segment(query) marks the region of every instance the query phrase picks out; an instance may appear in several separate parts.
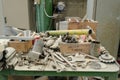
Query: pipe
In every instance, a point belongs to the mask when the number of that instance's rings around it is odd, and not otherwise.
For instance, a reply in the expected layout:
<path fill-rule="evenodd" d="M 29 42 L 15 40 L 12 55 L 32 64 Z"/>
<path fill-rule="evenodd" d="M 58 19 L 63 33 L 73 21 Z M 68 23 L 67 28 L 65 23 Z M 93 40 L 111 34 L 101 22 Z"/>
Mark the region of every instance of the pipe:
<path fill-rule="evenodd" d="M 56 35 L 54 36 L 63 35 L 65 34 L 68 33 L 71 35 L 87 35 L 92 34 L 92 30 L 90 29 L 80 29 L 78 30 L 61 30 L 51 31 L 47 31 L 46 34 L 49 35 L 54 35 L 52 36 Z"/>
<path fill-rule="evenodd" d="M 39 9 L 40 13 L 40 26 L 41 28 L 40 32 L 44 32 L 45 30 L 45 16 L 44 12 L 45 0 L 40 0 L 40 11 Z"/>
<path fill-rule="evenodd" d="M 40 32 L 41 29 L 40 24 L 40 4 L 36 2 L 36 24 L 37 30 L 35 31 Z"/>

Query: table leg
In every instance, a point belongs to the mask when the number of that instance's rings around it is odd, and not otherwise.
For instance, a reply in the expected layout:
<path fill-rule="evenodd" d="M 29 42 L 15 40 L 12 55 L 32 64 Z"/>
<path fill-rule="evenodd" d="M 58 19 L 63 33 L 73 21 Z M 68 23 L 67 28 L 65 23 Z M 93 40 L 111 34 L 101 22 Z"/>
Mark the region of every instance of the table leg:
<path fill-rule="evenodd" d="M 8 76 L 2 75 L 0 75 L 0 80 L 8 80 Z"/>
<path fill-rule="evenodd" d="M 103 76 L 104 80 L 109 80 L 109 77 L 104 77 Z"/>
<path fill-rule="evenodd" d="M 118 80 L 118 74 L 116 73 L 112 74 L 108 77 L 108 80 Z"/>

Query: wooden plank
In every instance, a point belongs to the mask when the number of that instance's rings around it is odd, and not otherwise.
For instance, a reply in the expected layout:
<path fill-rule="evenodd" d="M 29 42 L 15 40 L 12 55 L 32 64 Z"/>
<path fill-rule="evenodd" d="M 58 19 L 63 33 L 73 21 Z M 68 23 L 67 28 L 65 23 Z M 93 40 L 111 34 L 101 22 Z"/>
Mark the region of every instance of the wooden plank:
<path fill-rule="evenodd" d="M 28 52 L 29 50 L 32 46 L 32 41 L 9 41 L 8 44 L 9 47 L 11 47 L 15 48 L 17 52 L 21 51 L 24 52 Z"/>
<path fill-rule="evenodd" d="M 66 54 L 73 54 L 78 52 L 82 52 L 88 54 L 90 53 L 90 43 L 89 42 L 81 43 L 66 43 L 62 42 L 61 44 L 60 42 L 60 49 L 61 53 Z"/>

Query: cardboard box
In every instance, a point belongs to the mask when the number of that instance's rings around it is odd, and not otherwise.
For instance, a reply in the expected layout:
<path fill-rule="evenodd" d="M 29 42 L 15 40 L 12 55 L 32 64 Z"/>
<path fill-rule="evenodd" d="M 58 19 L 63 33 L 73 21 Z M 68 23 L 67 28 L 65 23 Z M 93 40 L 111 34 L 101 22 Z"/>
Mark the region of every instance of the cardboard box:
<path fill-rule="evenodd" d="M 17 52 L 21 51 L 24 52 L 28 52 L 29 50 L 32 46 L 32 41 L 9 41 L 8 44 L 9 47 L 11 47 L 15 48 Z"/>
<path fill-rule="evenodd" d="M 60 42 L 60 49 L 61 53 L 66 54 L 73 54 L 78 52 L 82 52 L 88 54 L 90 53 L 90 49 L 91 43 L 87 42 L 83 43 L 66 43 L 62 42 L 61 44 Z"/>
<path fill-rule="evenodd" d="M 96 38 L 96 30 L 98 23 L 97 21 L 88 20 L 84 20 L 83 22 L 80 20 L 74 18 L 70 18 L 68 25 L 68 30 L 81 29 L 86 29 L 88 25 L 91 29 L 92 27 L 92 29 L 94 32 L 95 33 L 91 35 L 95 40 Z"/>
<path fill-rule="evenodd" d="M 95 33 L 91 35 L 95 40 L 96 38 L 96 30 L 98 23 L 97 21 L 86 20 L 83 22 L 80 21 L 79 24 L 79 29 L 83 29 L 87 28 L 87 26 L 91 27 L 92 29 Z"/>
<path fill-rule="evenodd" d="M 68 19 L 67 17 L 68 25 L 68 30 L 80 29 L 79 28 L 79 19 L 80 21 L 79 17 L 69 17 Z"/>
<path fill-rule="evenodd" d="M 80 29 L 79 28 L 79 23 L 77 22 L 69 22 L 68 25 L 68 30 Z"/>
<path fill-rule="evenodd" d="M 80 20 L 79 25 L 80 30 L 81 29 L 85 29 L 87 26 L 90 26 L 96 34 L 96 30 L 98 23 L 97 21 L 86 20 L 82 22 Z"/>

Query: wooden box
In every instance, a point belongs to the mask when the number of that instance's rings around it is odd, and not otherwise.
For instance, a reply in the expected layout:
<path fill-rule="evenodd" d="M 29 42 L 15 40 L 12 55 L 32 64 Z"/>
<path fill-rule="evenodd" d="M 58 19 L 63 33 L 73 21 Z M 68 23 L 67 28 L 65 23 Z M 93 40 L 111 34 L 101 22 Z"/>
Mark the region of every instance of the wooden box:
<path fill-rule="evenodd" d="M 8 44 L 9 47 L 11 47 L 15 48 L 17 52 L 21 51 L 24 52 L 28 52 L 29 50 L 32 46 L 32 41 L 9 41 Z"/>
<path fill-rule="evenodd" d="M 70 17 L 67 19 L 68 23 L 68 30 L 69 30 L 79 29 L 79 17 Z"/>
<path fill-rule="evenodd" d="M 78 52 L 82 52 L 88 54 L 90 53 L 90 49 L 91 43 L 87 42 L 81 43 L 66 43 L 62 42 L 61 44 L 60 42 L 60 49 L 61 53 L 66 54 L 73 54 Z"/>
<path fill-rule="evenodd" d="M 68 30 L 80 29 L 79 28 L 79 23 L 77 22 L 69 22 L 68 25 Z"/>
<path fill-rule="evenodd" d="M 87 28 L 88 25 L 90 28 L 92 28 L 92 29 L 94 32 L 95 33 L 91 35 L 95 40 L 96 38 L 96 30 L 98 23 L 97 21 L 86 20 L 82 22 L 80 20 L 79 25 L 79 29 L 83 29 Z"/>
<path fill-rule="evenodd" d="M 84 29 L 88 26 L 92 28 L 95 33 L 96 33 L 96 30 L 98 23 L 97 21 L 86 20 L 82 22 L 80 20 L 79 25 L 79 27 L 80 29 Z"/>

